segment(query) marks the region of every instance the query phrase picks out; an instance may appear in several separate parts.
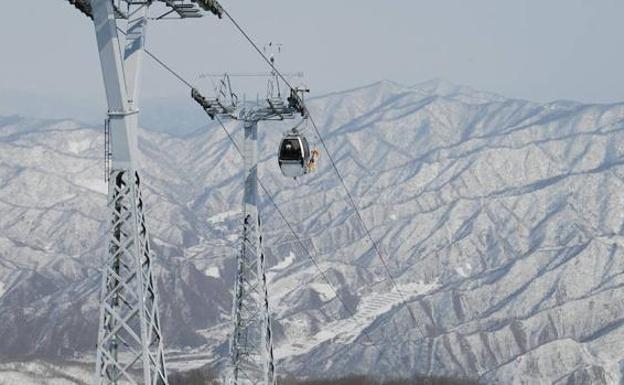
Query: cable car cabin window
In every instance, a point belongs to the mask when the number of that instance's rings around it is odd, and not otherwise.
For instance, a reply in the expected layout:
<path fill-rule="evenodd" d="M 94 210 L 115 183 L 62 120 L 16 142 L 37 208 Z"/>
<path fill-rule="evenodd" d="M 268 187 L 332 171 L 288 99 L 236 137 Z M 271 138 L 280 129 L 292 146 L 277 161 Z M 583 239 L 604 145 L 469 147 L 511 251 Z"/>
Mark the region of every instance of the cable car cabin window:
<path fill-rule="evenodd" d="M 302 158 L 301 147 L 298 138 L 290 138 L 288 139 L 284 139 L 280 153 L 280 160 L 301 160 Z"/>

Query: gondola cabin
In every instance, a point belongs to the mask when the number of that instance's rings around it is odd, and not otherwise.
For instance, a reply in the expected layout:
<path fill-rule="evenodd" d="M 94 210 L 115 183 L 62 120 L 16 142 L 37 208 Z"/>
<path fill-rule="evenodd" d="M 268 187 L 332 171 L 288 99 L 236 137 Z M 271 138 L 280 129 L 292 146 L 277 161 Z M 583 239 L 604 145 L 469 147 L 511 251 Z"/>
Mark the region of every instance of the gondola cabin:
<path fill-rule="evenodd" d="M 311 153 L 307 139 L 300 134 L 291 132 L 284 135 L 279 148 L 278 160 L 281 171 L 284 176 L 294 178 L 302 176 L 308 172 L 308 168 L 311 158 Z"/>

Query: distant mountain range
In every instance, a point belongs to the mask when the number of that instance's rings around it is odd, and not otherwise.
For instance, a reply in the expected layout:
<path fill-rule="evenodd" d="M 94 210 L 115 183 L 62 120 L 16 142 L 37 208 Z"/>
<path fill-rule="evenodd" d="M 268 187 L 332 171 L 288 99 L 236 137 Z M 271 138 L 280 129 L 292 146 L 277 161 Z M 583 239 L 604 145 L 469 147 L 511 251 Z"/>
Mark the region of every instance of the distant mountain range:
<path fill-rule="evenodd" d="M 437 80 L 409 87 L 386 81 L 309 100 L 309 107 L 401 291 L 395 290 L 347 200 L 340 183 L 323 152 L 317 173 L 295 181 L 282 178 L 276 162 L 277 143 L 288 124 L 261 125 L 261 178 L 339 294 L 356 314 L 352 318 L 265 198 L 262 203 L 265 249 L 270 268 L 269 281 L 280 375 L 337 376 L 354 373 L 384 376 L 441 375 L 476 378 L 487 384 L 615 384 L 624 381 L 622 354 L 624 350 L 624 194 L 624 104 L 589 105 L 566 101 L 541 104 L 506 98 Z M 73 121 L 6 116 L 0 119 L 0 363 L 0 379 L 36 378 L 39 367 L 80 378 L 84 364 L 39 364 L 32 359 L 90 361 L 96 339 L 98 304 L 98 271 L 103 257 L 107 213 L 103 169 L 103 136 L 101 128 Z M 211 122 L 181 134 L 175 127 L 185 116 L 166 114 L 145 116 L 159 122 L 158 130 L 141 130 L 141 144 L 148 223 L 153 239 L 165 341 L 172 369 L 221 364 L 226 357 L 235 258 L 241 219 L 242 160 L 219 126 Z M 228 127 L 241 141 L 239 125 L 229 121 Z M 319 143 L 310 126 L 305 131 L 312 143 Z M 405 297 L 416 322 L 402 303 Z M 27 364 L 8 364 L 14 360 L 26 360 Z"/>

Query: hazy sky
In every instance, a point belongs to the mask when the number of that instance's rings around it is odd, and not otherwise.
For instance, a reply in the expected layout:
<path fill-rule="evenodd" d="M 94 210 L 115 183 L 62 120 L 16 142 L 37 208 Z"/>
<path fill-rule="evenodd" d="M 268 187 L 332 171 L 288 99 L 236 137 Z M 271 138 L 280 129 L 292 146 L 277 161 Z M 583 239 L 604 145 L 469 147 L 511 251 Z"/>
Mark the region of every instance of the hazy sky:
<path fill-rule="evenodd" d="M 624 0 L 368 0 L 220 0 L 260 44 L 273 40 L 285 44 L 278 65 L 285 71 L 305 71 L 307 82 L 316 94 L 353 87 L 388 78 L 407 85 L 439 77 L 450 81 L 509 96 L 540 101 L 570 99 L 591 102 L 624 101 Z M 0 92 L 6 97 L 10 89 L 55 97 L 103 103 L 103 92 L 92 24 L 64 0 L 32 0 L 28 1 L 4 1 L 0 14 Z M 211 17 L 198 20 L 152 22 L 147 47 L 193 81 L 200 72 L 259 71 L 265 68 L 257 56 L 228 21 Z M 147 59 L 145 68 L 144 95 L 148 97 L 184 94 L 188 92 Z"/>

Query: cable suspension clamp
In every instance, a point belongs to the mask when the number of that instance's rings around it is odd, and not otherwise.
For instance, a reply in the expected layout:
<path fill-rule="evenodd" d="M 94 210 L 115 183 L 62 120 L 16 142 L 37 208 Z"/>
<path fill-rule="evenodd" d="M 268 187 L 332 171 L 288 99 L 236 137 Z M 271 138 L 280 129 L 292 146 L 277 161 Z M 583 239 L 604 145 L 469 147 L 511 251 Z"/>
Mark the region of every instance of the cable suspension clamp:
<path fill-rule="evenodd" d="M 208 99 L 201 94 L 196 88 L 192 88 L 191 95 L 193 99 L 203 108 L 210 118 L 214 120 L 217 115 L 222 115 L 233 116 L 236 109 L 236 104 L 225 105 L 217 98 Z"/>
<path fill-rule="evenodd" d="M 213 13 L 215 15 L 220 19 L 223 17 L 224 10 L 217 0 L 192 0 L 193 2 L 197 4 L 203 9 L 206 11 Z"/>
<path fill-rule="evenodd" d="M 84 14 L 91 19 L 93 19 L 93 14 L 91 5 L 88 0 L 68 0 L 70 4 L 71 4 Z"/>
<path fill-rule="evenodd" d="M 291 88 L 289 97 L 287 99 L 289 107 L 300 113 L 302 116 L 306 116 L 306 109 L 304 103 L 304 93 L 309 93 L 311 89 L 304 87 L 295 87 Z"/>

